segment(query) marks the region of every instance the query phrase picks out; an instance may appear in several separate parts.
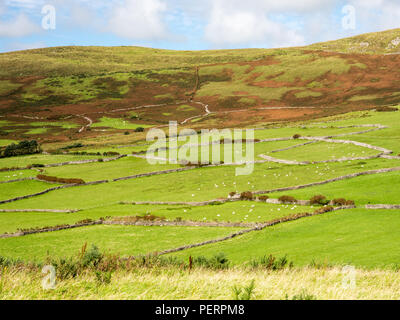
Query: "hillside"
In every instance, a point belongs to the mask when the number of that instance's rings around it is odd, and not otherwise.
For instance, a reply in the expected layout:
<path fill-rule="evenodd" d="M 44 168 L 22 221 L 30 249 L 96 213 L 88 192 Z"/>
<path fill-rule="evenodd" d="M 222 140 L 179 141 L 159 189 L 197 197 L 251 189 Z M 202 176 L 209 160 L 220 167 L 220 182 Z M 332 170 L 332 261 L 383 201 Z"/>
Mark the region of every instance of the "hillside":
<path fill-rule="evenodd" d="M 32 50 L 0 54 L 0 112 L 4 119 L 0 134 L 3 139 L 32 137 L 44 141 L 63 141 L 85 137 L 95 137 L 109 131 L 133 130 L 138 127 L 148 128 L 167 124 L 169 120 L 176 120 L 193 128 L 258 126 L 267 123 L 285 120 L 298 120 L 321 117 L 400 103 L 400 93 L 397 88 L 400 82 L 400 59 L 399 55 L 365 54 L 395 52 L 395 48 L 388 48 L 388 44 L 397 39 L 400 30 L 392 30 L 299 48 L 193 51 L 178 51 L 133 47 L 63 47 Z"/>
<path fill-rule="evenodd" d="M 369 33 L 334 41 L 319 43 L 309 46 L 309 48 L 317 50 L 323 50 L 339 52 L 350 53 L 382 54 L 396 54 L 400 53 L 400 29 L 386 30 L 388 31 Z"/>

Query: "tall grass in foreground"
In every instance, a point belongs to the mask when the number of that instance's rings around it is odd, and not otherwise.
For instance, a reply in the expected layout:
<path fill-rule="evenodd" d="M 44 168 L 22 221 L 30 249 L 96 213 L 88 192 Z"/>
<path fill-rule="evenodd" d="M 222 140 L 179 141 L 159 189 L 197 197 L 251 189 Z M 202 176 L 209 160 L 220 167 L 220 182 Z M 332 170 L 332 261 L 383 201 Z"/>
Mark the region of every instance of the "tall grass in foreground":
<path fill-rule="evenodd" d="M 133 299 L 137 300 L 148 299 L 220 299 L 225 300 L 236 299 L 233 287 L 237 289 L 237 299 L 247 299 L 249 294 L 251 299 L 261 299 L 265 300 L 274 299 L 302 300 L 313 299 L 400 299 L 400 280 L 397 272 L 391 271 L 369 271 L 357 270 L 356 288 L 352 289 L 343 289 L 342 284 L 342 268 L 319 269 L 309 268 L 295 268 L 276 271 L 258 269 L 250 271 L 245 269 L 229 269 L 223 270 L 195 269 L 190 272 L 185 271 L 177 267 L 157 267 L 152 269 L 141 268 L 129 271 L 123 270 L 115 271 L 109 283 L 101 283 L 94 273 L 86 273 L 74 278 L 57 281 L 55 290 L 43 290 L 41 284 L 43 275 L 38 271 L 20 270 L 12 268 L 7 270 L 2 276 L 2 290 L 0 294 L 0 299 Z M 254 288 L 250 286 L 254 279 Z"/>
<path fill-rule="evenodd" d="M 278 258 L 268 255 L 252 260 L 246 265 L 232 266 L 226 256 L 222 253 L 210 258 L 202 257 L 190 257 L 187 262 L 172 258 L 167 258 L 152 256 L 144 256 L 128 259 L 102 253 L 95 245 L 88 248 L 86 243 L 77 255 L 69 258 L 49 258 L 43 263 L 26 263 L 0 257 L 0 300 L 13 299 L 182 299 L 219 299 L 226 300 L 275 299 L 298 300 L 331 299 L 400 299 L 400 279 L 398 269 L 388 270 L 355 270 L 355 285 L 350 288 L 343 285 L 346 275 L 342 267 L 333 267 L 327 264 L 311 264 L 307 267 L 300 268 L 296 267 L 284 257 Z M 43 278 L 42 269 L 44 265 L 53 265 L 56 270 L 56 278 L 55 289 L 45 290 L 42 286 Z"/>

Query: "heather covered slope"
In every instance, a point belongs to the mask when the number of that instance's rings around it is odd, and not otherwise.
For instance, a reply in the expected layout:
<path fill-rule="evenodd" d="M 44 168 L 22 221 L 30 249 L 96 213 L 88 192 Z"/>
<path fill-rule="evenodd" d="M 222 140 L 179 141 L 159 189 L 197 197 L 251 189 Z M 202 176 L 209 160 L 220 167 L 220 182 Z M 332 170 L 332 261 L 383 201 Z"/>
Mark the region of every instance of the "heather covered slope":
<path fill-rule="evenodd" d="M 0 89 L 1 139 L 6 140 L 33 138 L 43 142 L 76 140 L 80 138 L 97 137 L 117 132 L 133 131 L 139 127 L 147 128 L 165 125 L 172 119 L 193 128 L 256 126 L 283 120 L 301 120 L 396 104 L 400 103 L 400 93 L 397 88 L 400 82 L 400 56 L 381 54 L 393 51 L 400 32 L 395 30 L 367 35 L 299 48 L 195 51 L 178 51 L 133 47 L 63 47 L 32 50 L 0 54 Z M 353 42 L 370 44 L 355 47 Z"/>
<path fill-rule="evenodd" d="M 360 35 L 343 39 L 319 43 L 309 46 L 309 48 L 319 50 L 325 50 L 338 52 L 353 53 L 382 54 L 395 54 L 400 52 L 400 29 L 386 30 L 388 31 L 369 33 Z"/>

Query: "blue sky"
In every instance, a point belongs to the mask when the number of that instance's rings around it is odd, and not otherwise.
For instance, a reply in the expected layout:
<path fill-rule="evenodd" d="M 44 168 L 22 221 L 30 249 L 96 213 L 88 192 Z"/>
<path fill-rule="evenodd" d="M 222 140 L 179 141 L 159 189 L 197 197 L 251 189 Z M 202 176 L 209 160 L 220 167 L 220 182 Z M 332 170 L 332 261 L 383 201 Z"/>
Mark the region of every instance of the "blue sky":
<path fill-rule="evenodd" d="M 378 31 L 400 27 L 400 1 L 393 0 L 239 0 L 90 0 L 0 0 L 0 52 L 42 47 L 72 45 L 128 46 L 133 45 L 182 50 L 189 50 L 256 47 L 265 48 L 302 45 L 345 37 L 366 32 Z M 48 26 L 50 21 L 55 21 L 55 29 L 43 27 L 43 22 Z M 42 13 L 43 8 L 52 9 Z"/>

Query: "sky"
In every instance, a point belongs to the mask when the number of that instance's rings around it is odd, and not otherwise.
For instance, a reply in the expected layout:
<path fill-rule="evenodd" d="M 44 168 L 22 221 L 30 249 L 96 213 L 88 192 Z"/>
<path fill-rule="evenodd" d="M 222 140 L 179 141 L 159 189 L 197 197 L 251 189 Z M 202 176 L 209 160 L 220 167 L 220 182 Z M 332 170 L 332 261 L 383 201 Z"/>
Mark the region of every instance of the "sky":
<path fill-rule="evenodd" d="M 332 40 L 368 32 L 380 31 L 400 27 L 400 0 L 199 0 L 0 0 L 0 52 L 46 47 L 75 45 L 118 46 L 141 46 L 179 50 L 223 49 L 236 48 L 272 48 L 304 45 L 322 41 Z"/>

